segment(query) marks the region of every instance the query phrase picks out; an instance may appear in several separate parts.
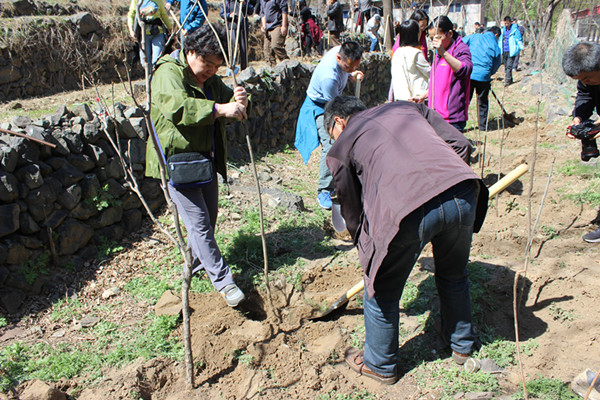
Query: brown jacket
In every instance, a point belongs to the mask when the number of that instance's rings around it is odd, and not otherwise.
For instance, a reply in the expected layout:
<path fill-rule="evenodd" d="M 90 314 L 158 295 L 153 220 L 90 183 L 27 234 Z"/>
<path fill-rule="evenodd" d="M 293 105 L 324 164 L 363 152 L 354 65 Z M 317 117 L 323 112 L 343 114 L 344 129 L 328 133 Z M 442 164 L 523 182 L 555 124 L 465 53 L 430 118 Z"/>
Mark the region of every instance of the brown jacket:
<path fill-rule="evenodd" d="M 401 221 L 410 213 L 434 197 L 462 181 L 473 179 L 479 181 L 481 188 L 478 200 L 474 232 L 479 231 L 487 209 L 488 191 L 483 183 L 468 165 L 472 147 L 466 138 L 436 112 L 422 105 L 406 102 L 392 102 L 355 114 L 350 118 L 344 131 L 329 151 L 326 162 L 333 175 L 335 189 L 341 205 L 341 212 L 357 248 L 365 276 L 367 289 L 370 296 L 374 294 L 373 283 L 378 270 L 387 252 L 388 245 L 398 232 Z"/>

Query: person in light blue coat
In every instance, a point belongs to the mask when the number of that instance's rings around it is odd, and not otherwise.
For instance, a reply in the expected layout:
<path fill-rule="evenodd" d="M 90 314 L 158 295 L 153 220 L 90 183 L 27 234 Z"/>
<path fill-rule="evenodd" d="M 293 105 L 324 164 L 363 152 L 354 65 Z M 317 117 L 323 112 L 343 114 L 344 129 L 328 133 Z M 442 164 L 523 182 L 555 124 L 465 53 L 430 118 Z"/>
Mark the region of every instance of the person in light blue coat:
<path fill-rule="evenodd" d="M 501 34 L 498 43 L 500 49 L 502 53 L 502 61 L 505 66 L 505 87 L 513 83 L 512 71 L 516 56 L 517 56 L 524 47 L 523 44 L 522 37 L 517 25 L 513 23 L 512 19 L 509 15 L 504 18 L 504 23 L 505 27 L 501 30 Z"/>
<path fill-rule="evenodd" d="M 199 6 L 195 4 L 194 0 L 166 0 L 166 8 L 168 12 L 176 1 L 180 1 L 180 22 L 182 25 L 182 35 L 181 37 L 182 43 L 185 36 L 200 28 L 205 22 L 208 11 L 206 0 L 199 0 Z"/>
<path fill-rule="evenodd" d="M 488 115 L 489 103 L 488 99 L 491 86 L 491 76 L 496 73 L 501 64 L 501 52 L 497 44 L 498 39 L 501 35 L 501 31 L 499 27 L 493 26 L 483 33 L 475 33 L 463 38 L 463 42 L 469 46 L 473 63 L 473 70 L 471 74 L 470 95 L 470 100 L 473 96 L 474 91 L 477 91 L 478 101 L 478 122 L 480 131 L 486 131 L 488 126 L 487 119 Z"/>

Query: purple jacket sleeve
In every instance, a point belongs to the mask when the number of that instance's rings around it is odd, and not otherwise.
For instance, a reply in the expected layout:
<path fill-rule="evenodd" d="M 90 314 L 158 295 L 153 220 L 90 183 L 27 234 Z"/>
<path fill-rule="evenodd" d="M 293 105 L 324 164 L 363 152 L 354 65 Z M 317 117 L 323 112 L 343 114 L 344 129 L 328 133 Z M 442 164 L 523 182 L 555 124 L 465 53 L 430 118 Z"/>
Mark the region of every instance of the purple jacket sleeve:
<path fill-rule="evenodd" d="M 461 68 L 454 74 L 456 78 L 461 79 L 470 77 L 471 73 L 473 69 L 473 64 L 470 51 L 468 47 L 465 43 L 461 43 L 462 45 L 457 46 L 454 52 L 453 56 L 461 62 Z"/>

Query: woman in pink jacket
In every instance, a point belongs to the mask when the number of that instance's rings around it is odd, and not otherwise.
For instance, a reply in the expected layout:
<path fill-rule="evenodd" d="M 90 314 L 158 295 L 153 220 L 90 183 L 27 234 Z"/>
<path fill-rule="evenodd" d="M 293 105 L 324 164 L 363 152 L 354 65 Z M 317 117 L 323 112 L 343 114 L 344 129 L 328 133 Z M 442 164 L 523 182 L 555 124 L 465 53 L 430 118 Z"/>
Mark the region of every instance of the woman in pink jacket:
<path fill-rule="evenodd" d="M 438 112 L 443 118 L 460 131 L 464 131 L 468 117 L 470 78 L 473 67 L 469 48 L 454 30 L 452 21 L 447 16 L 441 16 L 429 28 L 430 37 L 433 37 L 432 44 L 436 52 L 433 61 L 430 78 L 428 99 L 430 107 Z"/>

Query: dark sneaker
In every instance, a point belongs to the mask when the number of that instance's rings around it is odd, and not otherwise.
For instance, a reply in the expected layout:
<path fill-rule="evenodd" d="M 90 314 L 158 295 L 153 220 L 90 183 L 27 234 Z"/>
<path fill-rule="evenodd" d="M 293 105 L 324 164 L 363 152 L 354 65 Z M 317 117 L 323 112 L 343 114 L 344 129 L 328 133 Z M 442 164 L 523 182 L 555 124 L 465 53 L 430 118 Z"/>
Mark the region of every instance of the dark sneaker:
<path fill-rule="evenodd" d="M 583 240 L 589 243 L 600 243 L 600 228 L 598 228 L 598 229 L 583 236 Z"/>
<path fill-rule="evenodd" d="M 326 191 L 324 191 L 319 193 L 317 199 L 320 206 L 325 209 L 330 210 L 332 207 L 332 203 L 331 196 L 330 192 Z"/>
<path fill-rule="evenodd" d="M 371 378 L 381 383 L 388 385 L 392 385 L 398 381 L 398 377 L 396 373 L 389 375 L 383 375 L 370 370 L 370 368 L 364 364 L 363 359 L 364 352 L 356 348 L 352 347 L 347 349 L 345 353 L 345 359 L 346 363 L 350 366 L 350 368 L 361 375 Z"/>
<path fill-rule="evenodd" d="M 245 299 L 245 295 L 239 288 L 236 284 L 229 284 L 219 292 L 224 296 L 225 300 L 230 307 L 235 307 L 239 305 L 239 303 Z"/>

